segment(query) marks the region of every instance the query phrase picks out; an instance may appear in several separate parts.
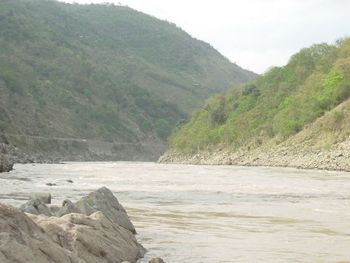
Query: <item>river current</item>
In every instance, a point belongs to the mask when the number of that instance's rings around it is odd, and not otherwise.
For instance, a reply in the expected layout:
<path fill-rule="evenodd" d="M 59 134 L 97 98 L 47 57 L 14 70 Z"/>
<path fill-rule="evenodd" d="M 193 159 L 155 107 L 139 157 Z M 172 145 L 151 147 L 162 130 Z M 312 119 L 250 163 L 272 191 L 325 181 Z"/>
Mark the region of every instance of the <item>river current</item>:
<path fill-rule="evenodd" d="M 140 263 L 148 262 L 149 257 L 160 256 L 168 263 L 233 262 L 337 262 L 350 261 L 350 173 L 276 168 L 221 166 L 199 166 L 128 162 L 108 162 L 103 163 L 30 164 L 15 166 L 15 170 L 10 173 L 0 174 L 0 201 L 17 206 L 24 203 L 30 193 L 37 192 L 50 192 L 53 197 L 53 203 L 59 204 L 65 199 L 75 200 L 102 186 L 106 186 L 111 189 L 126 209 L 138 232 L 137 238 L 149 251 Z M 57 186 L 46 186 L 50 182 Z M 73 180 L 73 184 L 66 181 Z"/>

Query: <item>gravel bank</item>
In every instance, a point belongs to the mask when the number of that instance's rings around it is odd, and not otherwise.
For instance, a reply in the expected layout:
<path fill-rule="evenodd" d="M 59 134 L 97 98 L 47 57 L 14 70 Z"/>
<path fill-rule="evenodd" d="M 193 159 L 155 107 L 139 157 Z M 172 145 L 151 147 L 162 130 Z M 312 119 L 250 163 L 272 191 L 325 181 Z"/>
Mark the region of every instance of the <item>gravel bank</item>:
<path fill-rule="evenodd" d="M 195 154 L 186 154 L 170 151 L 164 154 L 158 161 L 164 163 L 202 164 L 221 165 L 263 166 L 286 167 L 293 167 L 307 169 L 318 169 L 344 171 L 350 171 L 350 137 L 349 139 L 333 145 L 328 149 L 320 149 L 311 145 L 306 142 L 302 144 L 293 144 L 288 141 L 279 145 L 265 145 L 250 151 L 246 150 L 241 150 L 234 152 L 226 150 L 201 151 Z"/>

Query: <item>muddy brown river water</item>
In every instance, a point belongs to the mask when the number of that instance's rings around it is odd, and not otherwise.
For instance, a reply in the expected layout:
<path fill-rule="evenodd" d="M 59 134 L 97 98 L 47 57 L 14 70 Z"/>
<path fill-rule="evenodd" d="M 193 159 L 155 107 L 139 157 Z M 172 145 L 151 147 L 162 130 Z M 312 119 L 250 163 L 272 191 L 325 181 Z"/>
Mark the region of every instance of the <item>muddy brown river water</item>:
<path fill-rule="evenodd" d="M 0 174 L 0 201 L 17 206 L 23 203 L 31 192 L 50 192 L 53 196 L 53 203 L 61 203 L 63 199 L 69 198 L 75 200 L 102 186 L 106 186 L 111 189 L 126 209 L 138 231 L 138 239 L 149 251 L 142 263 L 147 262 L 148 257 L 159 256 L 169 263 L 230 262 L 333 262 L 350 261 L 350 173 L 274 168 L 221 166 L 197 166 L 126 162 L 109 162 L 105 163 L 28 164 L 15 166 L 15 170 L 10 173 Z M 57 186 L 47 186 L 46 183 L 53 183 Z M 68 183 L 69 178 L 74 183 Z"/>

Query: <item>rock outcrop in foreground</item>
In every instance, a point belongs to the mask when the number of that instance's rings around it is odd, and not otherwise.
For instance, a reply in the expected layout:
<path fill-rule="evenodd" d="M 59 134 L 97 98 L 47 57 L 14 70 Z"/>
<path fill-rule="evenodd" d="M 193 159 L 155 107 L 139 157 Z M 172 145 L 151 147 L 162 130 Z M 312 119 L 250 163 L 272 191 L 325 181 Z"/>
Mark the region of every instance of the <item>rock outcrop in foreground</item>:
<path fill-rule="evenodd" d="M 30 213 L 25 213 L 10 206 L 0 204 L 0 262 L 5 263 L 44 263 L 49 262 L 66 263 L 119 263 L 125 261 L 136 262 L 138 258 L 143 257 L 145 250 L 137 241 L 134 235 L 135 230 L 124 209 L 113 195 L 111 191 L 106 188 L 101 188 L 75 203 L 65 200 L 62 207 L 48 205 L 40 198 L 30 200 L 27 204 L 23 205 L 21 209 Z M 69 211 L 75 209 L 73 213 Z"/>

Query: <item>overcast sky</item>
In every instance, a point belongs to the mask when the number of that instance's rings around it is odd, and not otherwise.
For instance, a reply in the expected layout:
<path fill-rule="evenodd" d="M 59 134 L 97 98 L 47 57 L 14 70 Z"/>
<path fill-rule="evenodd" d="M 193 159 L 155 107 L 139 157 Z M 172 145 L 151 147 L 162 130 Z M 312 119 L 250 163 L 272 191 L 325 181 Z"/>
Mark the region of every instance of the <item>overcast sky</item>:
<path fill-rule="evenodd" d="M 111 2 L 116 4 L 120 3 L 156 17 L 173 22 L 193 36 L 209 43 L 232 61 L 243 67 L 261 74 L 272 66 L 278 66 L 286 64 L 289 57 L 301 48 L 317 43 L 325 42 L 332 43 L 339 38 L 350 36 L 350 0 L 217 0 L 213 1 L 201 0 L 176 0 L 172 1 L 164 0 L 79 0 L 72 1 L 67 0 L 60 0 L 66 2 L 89 3 L 96 3 Z"/>

